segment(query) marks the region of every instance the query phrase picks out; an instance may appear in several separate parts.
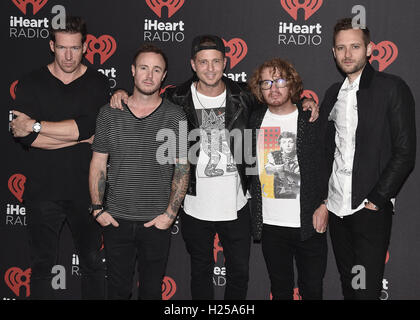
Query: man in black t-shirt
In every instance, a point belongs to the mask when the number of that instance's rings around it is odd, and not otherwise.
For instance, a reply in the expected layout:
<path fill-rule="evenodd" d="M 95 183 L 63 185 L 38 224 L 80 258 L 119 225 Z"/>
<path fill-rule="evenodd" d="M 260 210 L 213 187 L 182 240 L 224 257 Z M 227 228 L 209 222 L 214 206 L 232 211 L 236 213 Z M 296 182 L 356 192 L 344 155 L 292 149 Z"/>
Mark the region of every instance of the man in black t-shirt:
<path fill-rule="evenodd" d="M 82 276 L 82 299 L 104 299 L 104 265 L 100 254 L 101 242 L 101 230 L 86 212 L 89 204 L 88 179 L 89 162 L 91 157 L 90 146 L 93 140 L 96 118 L 99 108 L 106 103 L 109 95 L 109 83 L 106 77 L 81 63 L 83 55 L 86 51 L 86 26 L 83 20 L 77 17 L 67 17 L 65 29 L 51 29 L 50 49 L 54 54 L 54 61 L 38 70 L 32 72 L 19 82 L 13 120 L 10 125 L 14 136 L 27 150 L 27 179 L 25 195 L 25 205 L 30 213 L 28 227 L 30 242 L 31 264 L 31 297 L 35 299 L 46 299 L 54 297 L 51 268 L 57 263 L 58 241 L 64 222 L 68 222 L 73 238 L 75 247 L 79 256 Z"/>

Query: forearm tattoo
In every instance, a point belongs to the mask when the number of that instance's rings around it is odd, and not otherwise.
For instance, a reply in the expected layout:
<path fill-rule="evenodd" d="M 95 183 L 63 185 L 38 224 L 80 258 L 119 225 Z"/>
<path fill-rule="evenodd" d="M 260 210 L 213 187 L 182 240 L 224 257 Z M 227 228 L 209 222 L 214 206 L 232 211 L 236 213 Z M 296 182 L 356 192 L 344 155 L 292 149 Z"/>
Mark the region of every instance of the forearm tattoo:
<path fill-rule="evenodd" d="M 183 164 L 176 162 L 174 172 L 172 183 L 171 196 L 170 194 L 169 206 L 174 213 L 177 213 L 179 209 L 187 191 L 189 178 L 189 173 L 190 167 L 189 163 Z"/>
<path fill-rule="evenodd" d="M 97 188 L 99 200 L 103 201 L 104 194 L 105 192 L 106 182 L 106 178 L 105 173 L 104 171 L 100 171 L 100 176 L 98 181 Z"/>

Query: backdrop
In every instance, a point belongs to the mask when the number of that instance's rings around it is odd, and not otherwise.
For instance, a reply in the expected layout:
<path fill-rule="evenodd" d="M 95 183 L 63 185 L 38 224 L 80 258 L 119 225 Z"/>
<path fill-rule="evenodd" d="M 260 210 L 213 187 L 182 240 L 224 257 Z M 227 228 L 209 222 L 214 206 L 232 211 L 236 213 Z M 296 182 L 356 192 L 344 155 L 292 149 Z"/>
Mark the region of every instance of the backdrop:
<path fill-rule="evenodd" d="M 420 15 L 420 2 L 413 0 L 273 0 L 256 1 L 250 0 L 130 0 L 124 1 L 104 0 L 9 0 L 1 2 L 0 20 L 3 45 L 2 92 L 1 142 L 3 151 L 0 182 L 0 299 L 30 299 L 30 273 L 26 229 L 26 217 L 31 214 L 22 201 L 25 188 L 24 152 L 13 140 L 8 130 L 9 110 L 13 109 L 15 96 L 14 86 L 25 73 L 49 63 L 52 59 L 48 45 L 48 21 L 55 16 L 56 5 L 63 5 L 67 14 L 83 16 L 87 21 L 89 48 L 84 62 L 108 76 L 112 88 L 132 88 L 130 65 L 133 54 L 143 41 L 152 41 L 164 49 L 169 58 L 169 72 L 164 87 L 181 83 L 192 75 L 189 59 L 192 38 L 197 34 L 210 33 L 217 34 L 225 40 L 228 60 L 226 75 L 236 81 L 247 81 L 258 64 L 271 57 L 282 57 L 292 62 L 304 80 L 305 94 L 312 97 L 317 101 L 322 99 L 325 91 L 332 83 L 343 80 L 335 65 L 331 51 L 332 28 L 339 17 L 354 16 L 351 9 L 357 5 L 363 6 L 375 49 L 370 62 L 377 69 L 401 76 L 409 85 L 418 102 L 420 82 L 418 75 L 420 50 L 418 19 Z M 420 227 L 419 204 L 419 172 L 418 165 L 403 187 L 397 199 L 391 243 L 386 261 L 386 268 L 383 284 L 382 299 L 420 299 L 420 256 L 418 231 Z M 189 259 L 177 221 L 172 230 L 173 235 L 168 267 L 162 290 L 163 299 L 190 299 L 189 286 Z M 60 241 L 59 263 L 65 270 L 65 289 L 56 290 L 61 299 L 80 299 L 80 276 L 78 258 L 74 250 L 69 230 L 65 225 Z M 253 243 L 250 262 L 250 275 L 248 299 L 270 299 L 270 287 L 260 245 Z M 341 299 L 341 290 L 332 250 L 329 245 L 328 265 L 324 285 L 325 299 Z M 223 250 L 216 236 L 214 244 L 214 284 L 217 298 L 222 298 L 226 279 Z M 299 299 L 297 288 L 295 298 Z"/>

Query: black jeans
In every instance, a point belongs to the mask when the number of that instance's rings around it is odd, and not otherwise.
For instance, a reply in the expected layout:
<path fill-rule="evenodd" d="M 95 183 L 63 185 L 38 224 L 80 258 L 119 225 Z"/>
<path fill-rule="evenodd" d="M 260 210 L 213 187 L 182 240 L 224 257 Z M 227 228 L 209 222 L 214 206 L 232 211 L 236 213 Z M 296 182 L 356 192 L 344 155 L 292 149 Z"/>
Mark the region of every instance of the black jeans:
<path fill-rule="evenodd" d="M 250 233 L 250 218 L 249 207 L 247 203 L 238 213 L 238 219 L 231 221 L 221 221 L 215 222 L 199 220 L 187 214 L 181 210 L 181 226 L 182 234 L 186 247 L 191 259 L 191 291 L 192 299 L 197 300 L 214 300 L 213 272 L 215 263 L 213 250 L 216 232 L 223 247 L 223 253 L 225 258 L 226 276 L 226 286 L 224 295 L 224 299 L 229 300 L 245 300 L 247 294 L 249 275 L 249 263 L 251 236 Z"/>
<path fill-rule="evenodd" d="M 295 283 L 294 274 L 294 266 L 293 261 L 296 260 L 296 264 L 298 275 L 298 282 L 299 292 L 303 300 L 321 300 L 323 291 L 323 279 L 325 274 L 327 262 L 327 242 L 326 233 L 317 233 L 305 241 L 301 241 L 300 236 L 300 228 L 295 228 L 275 226 L 264 224 L 263 227 L 261 243 L 263 253 L 271 283 L 271 292 L 274 300 L 292 300 L 293 296 Z"/>
<path fill-rule="evenodd" d="M 105 299 L 105 265 L 100 250 L 102 244 L 100 227 L 88 213 L 89 202 L 61 201 L 24 201 L 28 211 L 28 229 L 30 244 L 31 272 L 31 299 L 52 299 L 56 297 L 52 284 L 52 278 L 56 275 L 52 273 L 52 267 L 58 263 L 59 238 L 63 226 L 66 221 L 71 231 L 76 251 L 79 256 L 81 276 L 81 291 L 82 299 Z"/>
<path fill-rule="evenodd" d="M 111 225 L 104 227 L 104 242 L 106 258 L 107 272 L 107 277 L 108 299 L 113 300 L 130 299 L 132 292 L 134 271 L 137 258 L 138 266 L 139 279 L 138 296 L 139 300 L 162 300 L 162 281 L 164 277 L 169 253 L 171 235 L 170 228 L 162 230 L 152 226 L 148 228 L 144 227 L 145 221 L 131 221 L 120 219 L 116 219 L 119 224 L 118 228 Z"/>
<path fill-rule="evenodd" d="M 330 212 L 329 217 L 329 226 L 331 239 L 337 265 L 341 281 L 344 299 L 364 299 L 375 300 L 379 299 L 381 295 L 382 283 L 385 265 L 385 261 L 390 239 L 393 212 L 391 202 L 385 207 L 378 211 L 374 211 L 364 208 L 349 216 L 341 218 Z M 365 280 L 360 267 L 365 271 Z M 357 266 L 353 271 L 351 270 Z"/>

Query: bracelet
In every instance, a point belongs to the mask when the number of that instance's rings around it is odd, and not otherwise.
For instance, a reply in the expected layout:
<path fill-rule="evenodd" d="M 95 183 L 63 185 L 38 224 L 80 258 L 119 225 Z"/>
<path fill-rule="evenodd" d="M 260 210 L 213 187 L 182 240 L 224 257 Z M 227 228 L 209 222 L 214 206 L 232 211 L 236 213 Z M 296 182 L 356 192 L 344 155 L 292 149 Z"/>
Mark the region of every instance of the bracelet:
<path fill-rule="evenodd" d="M 97 220 L 97 218 L 105 212 L 105 209 L 102 209 L 102 210 L 95 215 L 94 214 L 94 219 Z"/>
<path fill-rule="evenodd" d="M 173 215 L 169 213 L 166 211 L 163 213 L 171 219 L 175 219 L 176 217 L 176 215 Z"/>

